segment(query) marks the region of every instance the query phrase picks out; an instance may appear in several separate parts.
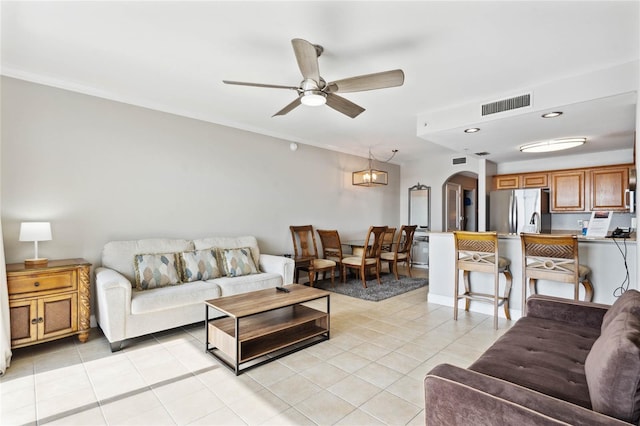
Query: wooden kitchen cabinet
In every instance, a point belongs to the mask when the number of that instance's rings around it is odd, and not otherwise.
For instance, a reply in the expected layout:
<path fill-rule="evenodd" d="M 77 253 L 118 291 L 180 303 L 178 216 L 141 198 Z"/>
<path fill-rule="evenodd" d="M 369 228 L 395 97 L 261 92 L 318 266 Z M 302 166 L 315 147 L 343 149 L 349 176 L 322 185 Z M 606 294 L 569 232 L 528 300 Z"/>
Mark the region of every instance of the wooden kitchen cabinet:
<path fill-rule="evenodd" d="M 493 189 L 497 190 L 506 189 L 519 189 L 519 183 L 520 175 L 497 175 L 499 176 L 494 176 L 493 181 Z"/>
<path fill-rule="evenodd" d="M 521 180 L 521 188 L 549 188 L 548 173 L 530 173 L 522 175 Z"/>
<path fill-rule="evenodd" d="M 493 177 L 493 190 L 508 189 L 533 188 L 549 188 L 548 177 L 548 173 L 526 173 L 524 174 L 520 174 L 498 175 Z"/>
<path fill-rule="evenodd" d="M 628 201 L 629 177 L 629 167 L 625 166 L 611 167 L 595 169 L 591 171 L 591 210 L 629 211 Z"/>
<path fill-rule="evenodd" d="M 44 267 L 27 268 L 23 263 L 7 264 L 7 285 L 8 289 L 12 348 L 26 346 L 77 334 L 82 343 L 88 339 L 90 324 L 90 301 L 89 276 L 90 264 L 83 259 L 66 259 L 64 260 L 52 260 Z"/>
<path fill-rule="evenodd" d="M 551 212 L 575 212 L 586 211 L 587 207 L 585 202 L 586 176 L 586 171 L 583 169 L 578 169 L 569 171 L 555 172 L 550 172 L 551 182 Z"/>
<path fill-rule="evenodd" d="M 551 196 L 550 212 L 556 213 L 587 212 L 597 210 L 605 210 L 626 212 L 630 211 L 629 178 L 634 164 L 618 165 L 576 169 L 536 172 L 517 174 L 497 175 L 493 177 L 493 189 L 542 188 L 550 188 Z"/>

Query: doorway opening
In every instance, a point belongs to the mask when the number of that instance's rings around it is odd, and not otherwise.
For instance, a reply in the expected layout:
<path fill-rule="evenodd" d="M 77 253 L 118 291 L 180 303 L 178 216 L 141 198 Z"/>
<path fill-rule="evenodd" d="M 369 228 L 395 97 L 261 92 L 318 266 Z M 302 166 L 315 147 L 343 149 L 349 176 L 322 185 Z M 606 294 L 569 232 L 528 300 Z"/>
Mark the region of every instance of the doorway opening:
<path fill-rule="evenodd" d="M 471 172 L 461 172 L 451 176 L 444 184 L 443 191 L 444 198 L 443 202 L 444 210 L 443 215 L 444 223 L 443 229 L 448 232 L 460 230 L 471 231 L 478 231 L 478 175 Z"/>

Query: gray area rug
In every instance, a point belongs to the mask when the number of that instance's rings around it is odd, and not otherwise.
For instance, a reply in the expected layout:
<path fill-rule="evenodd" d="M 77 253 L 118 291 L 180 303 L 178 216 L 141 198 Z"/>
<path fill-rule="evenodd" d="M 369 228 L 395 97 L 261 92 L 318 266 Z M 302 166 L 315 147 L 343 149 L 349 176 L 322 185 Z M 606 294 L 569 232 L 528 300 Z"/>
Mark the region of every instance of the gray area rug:
<path fill-rule="evenodd" d="M 342 283 L 340 277 L 336 277 L 334 287 L 332 287 L 330 278 L 318 281 L 314 283 L 314 287 L 369 301 L 380 301 L 428 285 L 428 278 L 412 278 L 400 275 L 400 280 L 396 280 L 394 274 L 381 274 L 381 283 L 380 286 L 375 278 L 367 280 L 367 288 L 364 288 L 360 279 L 349 278 L 346 283 Z"/>

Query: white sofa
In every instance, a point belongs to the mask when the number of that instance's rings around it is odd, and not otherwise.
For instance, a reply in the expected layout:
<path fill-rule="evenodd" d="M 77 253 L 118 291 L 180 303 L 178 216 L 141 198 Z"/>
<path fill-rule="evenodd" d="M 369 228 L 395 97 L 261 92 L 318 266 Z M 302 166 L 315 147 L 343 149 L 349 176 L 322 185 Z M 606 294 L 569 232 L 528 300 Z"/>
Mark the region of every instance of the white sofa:
<path fill-rule="evenodd" d="M 216 237 L 193 240 L 173 239 L 151 239 L 107 242 L 102 251 L 102 266 L 95 269 L 96 303 L 96 318 L 98 323 L 111 345 L 111 351 L 120 350 L 123 340 L 200 321 L 204 323 L 205 309 L 204 300 L 278 286 L 293 282 L 294 268 L 294 260 L 280 256 L 260 254 L 256 238 L 252 236 L 241 237 Z M 196 281 L 146 290 L 136 290 L 135 283 L 134 256 L 138 254 L 165 253 L 175 253 L 212 248 L 230 249 L 249 247 L 260 273 L 235 277 L 221 277 L 205 281 Z"/>

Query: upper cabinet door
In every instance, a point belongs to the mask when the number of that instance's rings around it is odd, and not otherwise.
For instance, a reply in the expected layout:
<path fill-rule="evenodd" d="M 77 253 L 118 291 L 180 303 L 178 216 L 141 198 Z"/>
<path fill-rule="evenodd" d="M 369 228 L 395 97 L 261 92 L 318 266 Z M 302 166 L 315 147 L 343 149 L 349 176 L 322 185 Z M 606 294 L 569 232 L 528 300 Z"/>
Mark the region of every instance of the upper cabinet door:
<path fill-rule="evenodd" d="M 626 191 L 628 190 L 629 176 L 629 171 L 628 167 L 617 167 L 613 168 L 604 168 L 591 171 L 591 210 L 604 210 L 627 211 L 629 210 L 626 200 Z"/>
<path fill-rule="evenodd" d="M 551 172 L 551 212 L 577 212 L 586 210 L 585 195 L 585 170 L 574 170 L 563 172 Z"/>
<path fill-rule="evenodd" d="M 519 175 L 500 175 L 494 177 L 493 182 L 493 189 L 499 190 L 504 189 L 519 189 Z"/>
<path fill-rule="evenodd" d="M 522 188 L 548 188 L 549 184 L 548 183 L 548 173 L 530 173 L 522 175 L 521 179 L 522 183 Z"/>

